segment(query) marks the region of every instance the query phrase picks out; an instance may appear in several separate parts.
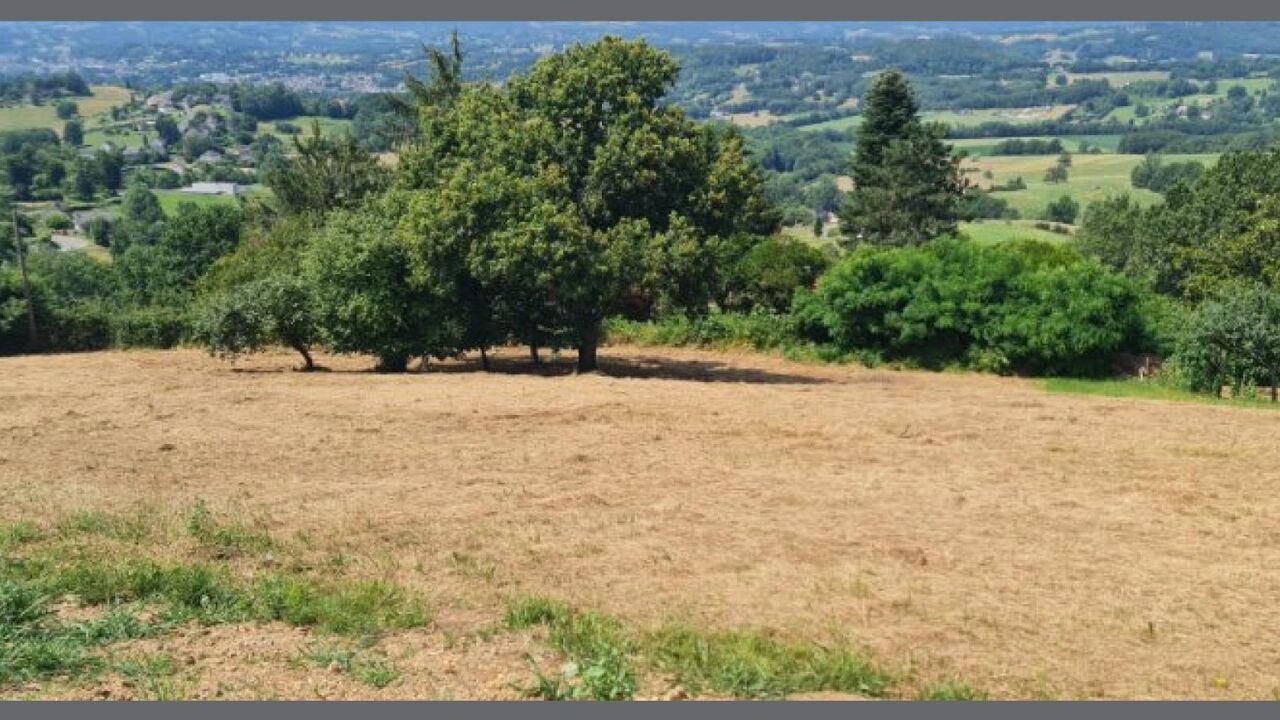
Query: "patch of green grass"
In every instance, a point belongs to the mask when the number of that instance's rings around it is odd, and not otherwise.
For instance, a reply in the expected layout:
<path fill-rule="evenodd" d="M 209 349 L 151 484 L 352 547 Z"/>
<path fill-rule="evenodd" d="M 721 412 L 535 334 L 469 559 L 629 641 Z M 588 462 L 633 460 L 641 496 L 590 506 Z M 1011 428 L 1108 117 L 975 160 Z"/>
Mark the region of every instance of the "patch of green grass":
<path fill-rule="evenodd" d="M 84 622 L 65 622 L 55 617 L 49 604 L 49 595 L 39 583 L 0 577 L 0 686 L 57 676 L 83 677 L 94 675 L 103 668 L 103 661 L 92 652 L 105 644 L 151 635 L 157 630 L 141 621 L 130 607 L 116 607 L 95 620 Z"/>
<path fill-rule="evenodd" d="M 14 523 L 0 526 L 0 553 L 15 547 L 40 540 L 45 535 L 38 525 L 28 521 L 19 521 Z"/>
<path fill-rule="evenodd" d="M 280 574 L 262 580 L 253 588 L 254 616 L 260 620 L 278 620 L 294 625 L 315 626 L 333 633 L 356 635 L 367 635 L 386 629 L 408 629 L 426 624 L 428 617 L 422 601 L 405 593 L 394 585 L 379 581 L 363 581 L 327 586 L 301 576 Z"/>
<path fill-rule="evenodd" d="M 384 658 L 376 657 L 365 660 L 358 664 L 353 675 L 358 681 L 375 688 L 380 689 L 387 687 L 400 678 L 400 673 L 393 663 Z"/>
<path fill-rule="evenodd" d="M 171 654 L 160 654 L 127 659 L 118 663 L 113 669 L 130 681 L 137 690 L 140 698 L 146 700 L 171 701 L 183 699 L 184 692 L 173 676 L 176 675 L 176 665 Z"/>
<path fill-rule="evenodd" d="M 418 627 L 428 622 L 424 601 L 393 584 L 374 580 L 318 579 L 299 571 L 281 571 L 252 578 L 241 576 L 222 561 L 161 561 L 146 556 L 145 545 L 182 537 L 181 526 L 145 513 L 85 512 L 59 524 L 57 534 L 47 535 L 31 522 L 14 522 L 0 528 L 0 686 L 55 677 L 87 681 L 107 671 L 121 672 L 135 684 L 143 698 L 180 700 L 185 690 L 168 672 L 162 657 L 115 664 L 105 662 L 101 648 L 125 640 L 170 632 L 180 625 L 279 621 L 341 635 L 371 639 L 384 630 Z M 267 546 L 270 538 L 257 531 L 216 517 L 200 502 L 186 517 L 185 535 L 222 560 Z M 387 658 L 360 658 L 351 671 L 356 680 L 382 688 L 398 680 L 399 672 Z M 84 607 L 106 609 L 92 621 L 66 622 L 53 613 L 52 599 L 67 599 Z M 143 621 L 137 611 L 146 607 L 150 619 Z"/>
<path fill-rule="evenodd" d="M 530 696 L 553 700 L 571 699 L 620 700 L 633 698 L 637 685 L 634 658 L 638 648 L 617 619 L 596 613 L 575 613 L 562 603 L 538 598 L 524 598 L 510 605 L 505 617 L 508 627 L 518 630 L 542 625 L 548 629 L 547 643 L 567 659 L 558 676 L 547 676 L 534 663 L 535 684 L 525 690 Z"/>
<path fill-rule="evenodd" d="M 75 513 L 60 525 L 59 530 L 65 536 L 77 534 L 94 535 L 127 542 L 142 542 L 149 539 L 157 528 L 154 516 L 143 507 L 132 513 L 115 513 L 98 510 L 85 510 Z"/>
<path fill-rule="evenodd" d="M 919 699 L 927 701 L 976 701 L 989 699 L 987 694 L 962 682 L 953 680 L 929 684 L 920 691 Z"/>
<path fill-rule="evenodd" d="M 547 674 L 534 664 L 535 681 L 526 693 L 547 699 L 621 699 L 635 694 L 637 665 L 643 665 L 675 678 L 692 694 L 709 691 L 745 698 L 778 698 L 801 692 L 836 691 L 883 697 L 895 681 L 891 675 L 877 668 L 867 657 L 840 643 L 828 646 L 811 643 L 785 643 L 753 631 L 703 633 L 678 624 L 650 632 L 638 632 L 614 618 L 597 613 L 572 611 L 566 604 L 544 598 L 521 598 L 508 605 L 505 624 L 512 629 L 547 628 L 547 644 L 567 660 L 558 674 Z"/>
<path fill-rule="evenodd" d="M 167 618 L 174 621 L 193 620 L 206 623 L 225 622 L 247 619 L 246 609 L 249 598 L 242 587 L 223 569 L 204 564 L 183 564 L 163 565 L 153 560 L 136 558 L 113 562 L 101 557 L 80 557 L 65 563 L 48 564 L 41 568 L 39 578 L 51 592 L 61 595 L 72 595 L 85 605 L 100 605 L 125 602 L 157 603 L 165 606 Z"/>
<path fill-rule="evenodd" d="M 737 697 L 756 698 L 779 698 L 800 692 L 837 691 L 874 697 L 884 695 L 894 680 L 890 675 L 878 669 L 864 656 L 842 645 L 829 647 L 810 643 L 784 643 L 754 632 L 702 633 L 683 626 L 672 626 L 657 632 L 647 641 L 658 667 L 672 673 L 692 694 L 707 689 Z"/>
<path fill-rule="evenodd" d="M 540 625 L 549 625 L 562 622 L 569 616 L 570 612 L 568 605 L 562 602 L 540 597 L 528 597 L 516 600 L 509 604 L 504 617 L 504 622 L 509 629 L 518 630 L 526 629 Z"/>
<path fill-rule="evenodd" d="M 1059 243 L 1069 240 L 1070 235 L 1035 227 L 1035 221 L 1021 220 L 984 220 L 980 221 L 960 223 L 959 232 L 978 242 L 991 243 L 998 243 L 1024 239 L 1038 240 L 1046 242 Z"/>
<path fill-rule="evenodd" d="M 388 629 L 405 629 L 424 625 L 428 618 L 423 601 L 391 584 L 374 580 L 321 582 L 299 573 L 275 573 L 252 581 L 234 577 L 225 566 L 201 562 L 164 564 L 147 558 L 136 557 L 113 560 L 80 548 L 63 548 L 25 559 L 10 559 L 0 570 L 0 577 L 32 584 L 48 596 L 73 596 L 83 604 L 93 606 L 137 602 L 160 606 L 164 620 L 173 623 L 193 621 L 205 624 L 252 621 L 279 621 L 298 626 L 311 626 L 336 634 L 369 635 Z"/>
<path fill-rule="evenodd" d="M 380 689 L 388 686 L 400 678 L 400 672 L 391 661 L 384 657 L 367 655 L 358 648 L 330 645 L 324 645 L 312 651 L 308 657 L 309 661 L 319 667 L 346 674 L 367 685 Z"/>
<path fill-rule="evenodd" d="M 222 520 L 214 517 L 204 500 L 197 500 L 189 513 L 187 525 L 188 534 L 217 558 L 232 558 L 266 550 L 275 545 L 266 530 L 252 527 L 240 522 Z"/>
<path fill-rule="evenodd" d="M 1088 379 L 1050 378 L 1043 382 L 1043 388 L 1050 392 L 1089 395 L 1118 398 L 1135 398 L 1177 402 L 1190 402 L 1242 408 L 1267 409 L 1280 409 L 1280 404 L 1272 403 L 1265 398 L 1217 398 L 1210 395 L 1200 394 L 1158 382 L 1135 379 Z"/>

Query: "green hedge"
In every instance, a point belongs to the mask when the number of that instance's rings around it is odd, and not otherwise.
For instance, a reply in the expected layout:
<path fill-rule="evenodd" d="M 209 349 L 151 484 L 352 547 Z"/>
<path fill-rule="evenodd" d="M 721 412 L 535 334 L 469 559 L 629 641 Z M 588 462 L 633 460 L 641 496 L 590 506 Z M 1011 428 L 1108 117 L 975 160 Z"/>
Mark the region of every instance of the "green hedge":
<path fill-rule="evenodd" d="M 1150 305 L 1144 287 L 1063 246 L 1032 241 L 982 245 L 961 239 L 947 239 L 912 248 L 863 247 L 844 259 L 820 280 L 814 292 L 799 291 L 793 310 L 801 337 L 817 343 L 829 343 L 844 352 L 873 351 L 890 360 L 903 360 L 929 367 L 959 365 L 988 371 L 1051 375 L 1095 375 L 1107 372 L 1117 352 L 1146 350 L 1151 340 L 1144 312 Z"/>

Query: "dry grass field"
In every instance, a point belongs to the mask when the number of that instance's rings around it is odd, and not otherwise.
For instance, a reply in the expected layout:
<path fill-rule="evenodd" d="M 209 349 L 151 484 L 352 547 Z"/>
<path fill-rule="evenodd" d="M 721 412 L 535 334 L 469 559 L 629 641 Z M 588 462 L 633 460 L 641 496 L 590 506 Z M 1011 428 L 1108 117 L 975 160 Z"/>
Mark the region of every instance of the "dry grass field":
<path fill-rule="evenodd" d="M 109 564 L 141 552 L 165 562 L 211 561 L 243 578 L 281 572 L 381 581 L 423 598 L 423 623 L 386 621 L 389 630 L 355 645 L 301 621 L 182 625 L 170 633 L 108 646 L 113 663 L 94 677 L 63 675 L 0 686 L 7 697 L 360 697 L 515 698 L 532 675 L 525 653 L 552 669 L 559 663 L 540 632 L 502 623 L 505 610 L 519 597 L 551 597 L 643 629 L 675 622 L 707 632 L 738 629 L 789 642 L 843 638 L 896 678 L 888 697 L 913 697 L 939 683 L 958 682 L 995 698 L 1275 698 L 1280 691 L 1280 413 L 1204 405 L 1049 394 L 1030 381 L 964 374 L 937 374 L 798 364 L 763 355 L 611 347 L 602 351 L 602 375 L 572 376 L 562 364 L 533 373 L 518 353 L 504 353 L 492 374 L 462 362 L 402 375 L 374 375 L 364 359 L 324 357 L 328 372 L 295 373 L 296 358 L 276 353 L 225 364 L 195 351 L 101 353 L 0 359 L 0 522 L 0 554 L 25 557 L 47 551 Z M 662 697 L 674 679 L 645 671 L 637 696 Z M 57 606 L 63 619 L 101 612 L 67 600 Z"/>

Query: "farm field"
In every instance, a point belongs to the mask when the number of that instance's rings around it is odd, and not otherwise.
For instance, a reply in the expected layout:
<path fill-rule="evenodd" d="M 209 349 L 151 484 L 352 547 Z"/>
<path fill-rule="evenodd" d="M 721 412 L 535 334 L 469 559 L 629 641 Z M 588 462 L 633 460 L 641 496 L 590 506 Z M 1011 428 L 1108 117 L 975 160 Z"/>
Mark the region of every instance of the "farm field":
<path fill-rule="evenodd" d="M 961 223 L 959 227 L 960 232 L 979 242 L 999 243 L 1014 240 L 1029 239 L 1050 242 L 1061 242 L 1067 239 L 1068 235 L 1035 227 L 1035 220 L 1021 219 L 1019 220 L 985 220 Z"/>
<path fill-rule="evenodd" d="M 992 156 L 966 160 L 963 167 L 974 169 L 966 175 L 972 183 L 985 187 L 1006 183 L 1020 176 L 1027 184 L 1026 190 L 996 192 L 993 196 L 1004 199 L 1025 218 L 1038 217 L 1048 203 L 1064 195 L 1069 195 L 1084 208 L 1090 203 L 1114 194 L 1127 193 L 1139 203 L 1154 203 L 1160 196 L 1150 190 L 1132 188 L 1130 176 L 1133 169 L 1144 160 L 1140 155 L 1073 155 L 1068 181 L 1061 183 L 1044 182 L 1044 173 L 1056 162 L 1056 156 Z M 1170 155 L 1161 156 L 1166 163 L 1193 160 L 1209 165 L 1216 161 L 1216 155 Z M 989 180 L 982 174 L 988 170 L 993 174 Z"/>
<path fill-rule="evenodd" d="M 0 131 L 23 129 L 46 128 L 54 129 L 60 134 L 66 121 L 58 118 L 56 114 L 56 103 L 37 106 L 26 105 L 20 106 L 0 106 Z M 93 94 L 89 97 L 68 98 L 78 104 L 80 117 L 87 119 L 107 112 L 112 106 L 126 103 L 129 99 L 130 93 L 128 89 L 116 86 L 94 85 L 89 87 Z"/>
<path fill-rule="evenodd" d="M 179 205 L 185 202 L 190 202 L 200 206 L 226 204 L 235 204 L 237 201 L 236 197 L 227 195 L 200 195 L 182 192 L 178 190 L 158 190 L 153 191 L 165 213 L 171 216 L 175 214 Z M 250 187 L 245 194 L 250 195 L 269 193 L 270 191 L 263 186 L 256 185 Z"/>
<path fill-rule="evenodd" d="M 988 122 L 1031 123 L 1061 118 L 1073 109 L 1073 105 L 1057 105 L 1048 107 L 1020 108 L 990 108 L 967 110 L 946 110 L 924 111 L 920 113 L 922 120 L 928 122 L 939 122 L 954 127 L 979 125 Z M 801 126 L 797 129 L 808 131 L 839 130 L 843 131 L 855 129 L 861 121 L 861 115 L 852 115 L 822 122 Z"/>
<path fill-rule="evenodd" d="M 729 122 L 740 127 L 754 128 L 755 127 L 763 127 L 773 123 L 784 119 L 783 117 L 775 115 L 767 110 L 738 113 L 732 113 L 724 116 Z"/>
<path fill-rule="evenodd" d="M 457 361 L 402 375 L 370 374 L 368 359 L 322 357 L 330 372 L 296 373 L 296 356 L 270 353 L 228 365 L 191 350 L 52 355 L 0 359 L 0 493 L 0 548 L 8 555 L 45 559 L 41 572 L 83 589 L 110 587 L 120 563 L 146 556 L 165 567 L 199 563 L 246 584 L 171 571 L 119 576 L 141 588 L 197 582 L 195 612 L 211 613 L 242 587 L 271 588 L 298 576 L 326 583 L 377 582 L 299 616 L 289 608 L 320 591 L 307 584 L 277 598 L 272 622 L 214 614 L 212 624 L 180 623 L 162 634 L 104 645 L 113 662 L 101 674 L 8 685 L 8 697 L 511 698 L 533 680 L 525 653 L 551 672 L 563 661 L 533 624 L 554 611 L 519 599 L 542 596 L 606 614 L 631 628 L 770 629 L 778 643 L 843 637 L 892 678 L 885 695 L 912 697 L 938 683 L 962 684 L 995 698 L 1274 698 L 1280 690 L 1280 648 L 1269 638 L 1280 622 L 1280 538 L 1277 534 L 1280 414 L 1231 406 L 1057 394 L 1030 380 L 800 364 L 757 354 L 609 347 L 602 352 L 603 375 L 570 376 L 560 364 L 533 374 L 520 351 L 502 351 L 494 374 Z M 639 697 L 663 697 L 670 677 L 641 667 Z M 91 619 L 103 610 L 59 600 L 58 617 Z M 348 634 L 362 618 L 384 629 L 360 643 Z M 355 617 L 335 613 L 346 607 L 371 608 Z"/>
<path fill-rule="evenodd" d="M 1243 87 L 1255 98 L 1261 93 L 1274 87 L 1274 81 L 1269 78 L 1218 79 L 1216 91 L 1212 93 L 1201 93 L 1177 98 L 1157 97 L 1141 95 L 1130 95 L 1130 105 L 1113 109 L 1106 117 L 1106 120 L 1124 122 L 1133 121 L 1138 124 L 1144 124 L 1153 117 L 1158 117 L 1173 107 L 1179 105 L 1197 105 L 1203 108 L 1208 106 L 1213 101 L 1225 98 L 1232 87 Z M 1137 118 L 1136 109 L 1140 103 L 1151 107 L 1154 113 L 1146 118 Z"/>
<path fill-rule="evenodd" d="M 300 128 L 303 136 L 311 134 L 314 123 L 319 123 L 321 134 L 327 137 L 338 135 L 349 131 L 351 121 L 347 119 L 339 119 L 322 116 L 301 116 L 290 118 L 286 121 Z M 265 121 L 258 124 L 259 134 L 272 134 L 287 142 L 291 136 L 280 132 L 276 128 L 277 121 Z"/>

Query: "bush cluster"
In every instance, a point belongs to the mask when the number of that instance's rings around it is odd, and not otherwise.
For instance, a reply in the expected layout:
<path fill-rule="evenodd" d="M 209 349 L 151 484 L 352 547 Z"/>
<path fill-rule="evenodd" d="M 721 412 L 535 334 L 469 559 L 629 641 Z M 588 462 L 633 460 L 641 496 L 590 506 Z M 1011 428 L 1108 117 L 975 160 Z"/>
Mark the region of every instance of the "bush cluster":
<path fill-rule="evenodd" d="M 1116 352 L 1146 345 L 1148 332 L 1143 316 L 1144 291 L 1141 286 L 1066 248 L 1042 242 L 1026 241 L 987 246 L 964 240 L 940 240 L 921 247 L 900 249 L 861 248 L 843 260 L 821 279 L 813 292 L 799 292 L 793 309 L 800 334 L 810 341 L 830 344 L 843 351 L 870 350 L 882 353 L 886 359 L 906 360 L 928 367 L 959 365 L 990 371 L 1041 374 L 1086 375 L 1106 372 Z"/>

